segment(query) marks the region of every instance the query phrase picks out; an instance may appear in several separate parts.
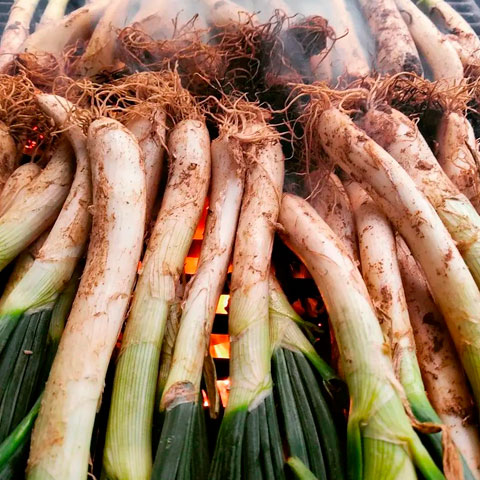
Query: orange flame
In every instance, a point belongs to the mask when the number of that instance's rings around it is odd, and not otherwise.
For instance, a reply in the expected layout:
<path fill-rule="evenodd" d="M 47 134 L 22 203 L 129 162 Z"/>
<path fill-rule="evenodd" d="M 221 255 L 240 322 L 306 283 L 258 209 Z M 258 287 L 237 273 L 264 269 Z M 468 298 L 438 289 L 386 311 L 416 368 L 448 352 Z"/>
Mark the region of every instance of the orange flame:
<path fill-rule="evenodd" d="M 230 342 L 228 334 L 211 334 L 210 339 L 210 355 L 214 358 L 226 359 L 230 358 Z"/>
<path fill-rule="evenodd" d="M 203 406 L 204 408 L 208 408 L 210 405 L 208 397 L 206 391 L 202 389 L 201 391 L 203 400 Z"/>

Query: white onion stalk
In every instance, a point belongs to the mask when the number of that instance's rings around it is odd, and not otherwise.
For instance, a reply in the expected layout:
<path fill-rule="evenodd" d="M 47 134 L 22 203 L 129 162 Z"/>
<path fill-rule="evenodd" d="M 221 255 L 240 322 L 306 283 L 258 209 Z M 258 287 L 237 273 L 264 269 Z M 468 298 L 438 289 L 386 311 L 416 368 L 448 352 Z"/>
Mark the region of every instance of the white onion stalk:
<path fill-rule="evenodd" d="M 18 157 L 16 145 L 8 130 L 7 126 L 2 122 L 0 122 L 0 150 L 2 153 L 2 157 L 0 160 L 0 194 L 2 191 L 5 184 L 12 173 L 18 167 Z"/>
<path fill-rule="evenodd" d="M 133 136 L 120 124 L 113 120 L 102 118 L 90 124 L 88 135 L 88 148 L 93 170 L 93 224 L 86 264 L 78 291 L 44 393 L 41 410 L 33 432 L 27 477 L 31 480 L 85 479 L 87 475 L 90 442 L 95 415 L 103 388 L 108 364 L 126 312 L 140 256 L 143 241 L 145 210 L 145 179 L 139 146 Z"/>
<path fill-rule="evenodd" d="M 77 156 L 77 167 L 74 179 L 69 193 L 48 237 L 45 241 L 30 269 L 3 302 L 0 311 L 0 351 L 3 349 L 21 314 L 34 307 L 38 308 L 54 301 L 65 285 L 70 279 L 78 261 L 84 252 L 90 228 L 90 216 L 88 209 L 91 199 L 90 163 L 87 155 Z"/>
<path fill-rule="evenodd" d="M 171 161 L 168 183 L 163 198 L 161 208 L 151 235 L 134 295 L 123 338 L 115 375 L 103 463 L 107 478 L 144 479 L 150 478 L 152 466 L 152 453 L 151 430 L 160 353 L 169 309 L 176 300 L 176 289 L 206 198 L 210 177 L 210 139 L 204 120 L 186 119 L 177 124 L 169 134 L 168 145 Z"/>
<path fill-rule="evenodd" d="M 271 466 L 273 478 L 282 478 L 283 462 L 281 455 L 281 442 L 274 410 L 271 374 L 271 351 L 269 329 L 269 274 L 275 227 L 280 205 L 284 173 L 284 158 L 281 145 L 270 128 L 257 123 L 251 123 L 242 134 L 243 139 L 248 138 L 251 128 L 253 137 L 251 144 L 244 142 L 244 159 L 248 162 L 244 194 L 235 243 L 230 295 L 229 328 L 231 351 L 230 371 L 231 385 L 228 404 L 220 428 L 209 478 L 215 480 L 234 474 L 240 478 L 240 472 L 260 468 L 260 462 Z M 250 424 L 249 418 L 261 422 L 271 433 L 270 448 L 264 452 L 263 460 L 258 459 L 263 448 L 255 442 L 259 432 L 246 427 Z M 250 451 L 252 455 L 244 456 L 242 452 Z"/>
<path fill-rule="evenodd" d="M 2 216 L 8 209 L 17 196 L 30 184 L 32 180 L 38 176 L 42 169 L 35 163 L 31 162 L 19 166 L 11 175 L 6 182 L 3 189 L 0 194 L 0 216 Z"/>
<path fill-rule="evenodd" d="M 480 40 L 475 32 L 470 25 L 453 7 L 443 0 L 418 0 L 417 2 L 422 8 L 426 9 L 433 21 L 438 21 L 441 27 L 447 30 L 446 36 L 455 48 L 462 62 L 464 68 L 467 75 L 471 73 L 475 76 L 480 75 Z"/>
<path fill-rule="evenodd" d="M 48 164 L 43 170 L 24 190 L 21 196 L 16 197 L 8 209 L 0 218 L 0 271 L 2 269 L 54 222 L 67 196 L 70 189 L 73 173 L 72 151 L 67 141 L 63 139 L 58 146 Z"/>
<path fill-rule="evenodd" d="M 438 146 L 437 157 L 440 164 L 447 175 L 458 188 L 470 201 L 479 214 L 480 212 L 480 188 L 479 155 L 478 149 L 472 125 L 462 113 L 453 111 L 444 113 L 439 123 L 437 134 L 437 140 Z"/>
<path fill-rule="evenodd" d="M 354 260 L 358 262 L 359 258 L 355 221 L 350 200 L 340 179 L 333 173 L 326 171 L 318 170 L 311 173 L 307 179 L 306 184 L 311 196 L 309 202 L 321 217 L 340 239 L 344 242 L 345 246 Z"/>
<path fill-rule="evenodd" d="M 26 39 L 21 48 L 23 52 L 39 55 L 43 53 L 53 54 L 58 60 L 62 54 L 65 48 L 72 45 L 77 41 L 85 40 L 89 39 L 96 25 L 103 14 L 110 0 L 98 0 L 92 3 L 88 3 L 84 6 L 74 11 L 65 17 L 54 22 L 39 28 Z"/>
<path fill-rule="evenodd" d="M 355 182 L 346 183 L 346 188 L 351 199 L 357 225 L 362 270 L 362 274 L 377 314 L 387 345 L 391 350 L 395 374 L 402 385 L 411 411 L 418 422 L 426 423 L 441 424 L 441 420 L 430 403 L 425 391 L 417 358 L 414 338 L 398 263 L 394 233 L 388 220 L 368 194 Z M 425 441 L 431 448 L 431 452 L 438 464 L 450 461 L 448 453 L 444 453 L 443 443 L 450 437 L 437 432 L 426 436 Z"/>
<path fill-rule="evenodd" d="M 376 109 L 370 109 L 359 123 L 372 138 L 400 163 L 431 203 L 452 237 L 456 241 L 456 246 L 462 255 L 476 282 L 480 287 L 480 216 L 469 201 L 457 188 L 442 169 L 416 125 L 407 117 L 394 109 L 383 111 Z"/>
<path fill-rule="evenodd" d="M 25 250 L 17 257 L 15 264 L 6 284 L 0 299 L 0 308 L 2 307 L 9 295 L 28 271 L 37 257 L 40 250 L 51 231 L 48 230 L 41 235 Z"/>
<path fill-rule="evenodd" d="M 348 472 L 351 478 L 391 478 L 416 479 L 415 466 L 419 469 L 424 477 L 430 479 L 444 479 L 415 433 L 405 412 L 399 391 L 400 387 L 395 382 L 393 368 L 388 352 L 384 347 L 384 339 L 364 282 L 356 266 L 338 238 L 307 202 L 290 194 L 284 194 L 279 220 L 283 228 L 280 233 L 287 244 L 303 261 L 310 272 L 322 295 L 339 345 L 342 364 L 351 399 L 347 438 Z"/>
<path fill-rule="evenodd" d="M 376 40 L 376 69 L 383 74 L 395 74 L 403 72 L 413 72 L 422 76 L 423 70 L 417 49 L 410 33 L 395 3 L 395 0 L 360 0 L 360 5 L 367 20 L 371 31 Z"/>
<path fill-rule="evenodd" d="M 332 16 L 332 24 L 338 37 L 333 47 L 331 54 L 333 58 L 332 62 L 335 73 L 335 77 L 345 78 L 347 81 L 368 76 L 370 72 L 370 68 L 368 59 L 363 49 L 350 13 L 344 0 L 331 0 Z"/>
<path fill-rule="evenodd" d="M 174 478 L 173 470 L 184 468 L 183 464 L 190 463 L 197 473 L 198 479 L 208 474 L 208 460 L 202 452 L 208 451 L 208 441 L 202 429 L 195 428 L 196 419 L 203 408 L 200 393 L 200 385 L 205 357 L 208 353 L 209 342 L 218 300 L 223 289 L 232 252 L 243 193 L 244 181 L 244 167 L 243 152 L 237 139 L 222 134 L 212 144 L 212 177 L 209 208 L 197 271 L 187 288 L 170 371 L 163 392 L 160 408 L 165 414 L 164 423 L 156 458 L 152 479 Z M 172 454 L 171 436 L 175 437 L 175 446 L 176 454 Z"/>
<path fill-rule="evenodd" d="M 115 56 L 117 37 L 117 29 L 125 26 L 128 17 L 129 11 L 130 0 L 114 0 L 109 3 L 90 38 L 87 47 L 80 60 L 76 73 L 79 75 L 92 77 L 105 70 L 115 69 L 117 60 Z"/>
<path fill-rule="evenodd" d="M 462 63 L 453 45 L 435 26 L 426 15 L 418 9 L 412 0 L 395 0 L 396 4 L 402 15 L 419 50 L 426 59 L 433 73 L 434 80 L 446 79 L 447 82 L 458 85 L 462 82 L 464 75 L 464 71 Z"/>
<path fill-rule="evenodd" d="M 480 437 L 478 431 L 478 426 L 474 420 L 475 416 L 473 401 L 463 369 L 442 316 L 432 298 L 425 279 L 418 265 L 401 237 L 397 237 L 397 254 L 408 307 L 409 315 L 414 334 L 418 361 L 421 369 L 423 379 L 430 401 L 443 422 L 448 428 L 454 442 L 466 461 L 474 478 L 480 479 Z"/>
<path fill-rule="evenodd" d="M 15 0 L 10 10 L 9 17 L 4 29 L 0 44 L 0 73 L 9 73 L 13 66 L 15 56 L 20 50 L 22 45 L 28 36 L 30 29 L 30 24 L 39 0 Z"/>
<path fill-rule="evenodd" d="M 60 20 L 64 17 L 67 5 L 70 0 L 48 0 L 48 2 L 37 26 L 36 29 L 42 28 L 44 26 L 52 24 Z"/>
<path fill-rule="evenodd" d="M 443 314 L 475 394 L 477 405 L 480 404 L 480 326 L 478 306 L 480 302 L 480 292 L 471 274 L 456 247 L 455 243 L 432 206 L 419 190 L 405 170 L 384 150 L 355 125 L 348 116 L 333 108 L 329 108 L 322 113 L 318 121 L 316 132 L 319 136 L 322 145 L 330 158 L 349 174 L 352 179 L 362 184 L 406 241 L 415 257 L 422 266 L 433 295 Z"/>
<path fill-rule="evenodd" d="M 157 195 L 162 174 L 166 141 L 166 114 L 164 110 L 159 108 L 154 108 L 148 116 L 144 114 L 137 114 L 126 123 L 126 127 L 134 134 L 138 141 L 142 152 L 144 156 L 144 161 L 146 180 L 146 196 L 147 200 L 146 213 L 146 223 L 148 227 Z"/>

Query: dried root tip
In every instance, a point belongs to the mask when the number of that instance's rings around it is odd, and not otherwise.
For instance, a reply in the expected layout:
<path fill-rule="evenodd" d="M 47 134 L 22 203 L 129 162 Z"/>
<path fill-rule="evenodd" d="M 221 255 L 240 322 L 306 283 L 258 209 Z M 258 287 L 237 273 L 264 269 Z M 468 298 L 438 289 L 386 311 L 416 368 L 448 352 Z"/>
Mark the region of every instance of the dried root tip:
<path fill-rule="evenodd" d="M 465 111 L 468 104 L 473 98 L 478 87 L 477 82 L 473 83 L 466 81 L 460 84 L 454 85 L 446 80 L 430 81 L 412 73 L 402 73 L 377 80 L 370 80 L 370 93 L 368 102 L 371 107 L 382 103 L 387 103 L 406 114 L 417 114 L 429 110 L 435 110 L 443 112 L 458 111 Z"/>
<path fill-rule="evenodd" d="M 280 136 L 278 132 L 268 123 L 271 118 L 271 113 L 269 110 L 262 108 L 256 103 L 247 101 L 244 97 L 236 98 L 224 96 L 220 101 L 214 99 L 213 104 L 210 109 L 210 115 L 215 121 L 219 129 L 219 137 L 225 136 L 235 138 L 242 144 L 249 144 L 272 140 L 278 140 Z"/>
<path fill-rule="evenodd" d="M 130 71 L 148 70 L 153 71 L 162 71 L 166 69 L 175 69 L 180 76 L 185 87 L 197 94 L 203 94 L 210 89 L 210 85 L 216 83 L 217 79 L 224 78 L 226 71 L 226 65 L 221 51 L 216 45 L 204 43 L 202 37 L 208 33 L 201 30 L 195 30 L 189 23 L 188 26 L 176 31 L 172 39 L 155 40 L 134 26 L 125 28 L 120 32 L 119 39 L 118 55 Z"/>
<path fill-rule="evenodd" d="M 203 115 L 193 96 L 182 85 L 178 73 L 166 70 L 162 72 L 144 72 L 134 74 L 113 82 L 108 85 L 102 85 L 95 93 L 93 100 L 97 109 L 105 115 L 112 116 L 123 122 L 128 120 L 133 108 L 136 115 L 141 114 L 143 108 L 145 112 L 150 112 L 152 108 L 161 108 L 165 110 L 170 120 L 174 123 L 187 119 L 201 119 Z"/>
<path fill-rule="evenodd" d="M 47 53 L 20 53 L 17 58 L 17 71 L 21 72 L 26 77 L 37 87 L 43 91 L 50 92 L 57 77 L 65 75 L 63 66 L 54 55 Z"/>

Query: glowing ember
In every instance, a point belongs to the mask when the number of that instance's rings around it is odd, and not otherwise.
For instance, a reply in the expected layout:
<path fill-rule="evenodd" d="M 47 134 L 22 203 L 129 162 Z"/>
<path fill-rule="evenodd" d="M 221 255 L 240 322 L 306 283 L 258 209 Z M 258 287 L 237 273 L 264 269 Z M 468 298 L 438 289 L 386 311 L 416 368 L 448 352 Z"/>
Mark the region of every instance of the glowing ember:
<path fill-rule="evenodd" d="M 42 133 L 38 133 L 38 128 L 39 127 L 35 126 L 31 130 L 37 134 L 33 135 L 32 138 L 26 140 L 24 148 L 24 153 L 28 155 L 32 154 L 38 145 L 43 141 L 45 137 Z"/>
<path fill-rule="evenodd" d="M 307 278 L 311 278 L 311 277 L 308 271 L 304 265 L 302 264 L 300 264 L 298 270 L 294 271 L 292 277 L 293 275 L 293 278 L 303 279 Z"/>
<path fill-rule="evenodd" d="M 226 359 L 230 358 L 230 342 L 228 334 L 211 334 L 210 339 L 210 355 L 214 358 Z"/>

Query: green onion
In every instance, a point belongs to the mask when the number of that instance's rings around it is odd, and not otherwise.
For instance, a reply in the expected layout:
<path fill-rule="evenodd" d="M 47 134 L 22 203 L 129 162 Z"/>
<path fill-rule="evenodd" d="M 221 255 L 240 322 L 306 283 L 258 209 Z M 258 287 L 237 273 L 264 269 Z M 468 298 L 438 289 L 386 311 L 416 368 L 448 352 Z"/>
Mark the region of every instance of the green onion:
<path fill-rule="evenodd" d="M 30 268 L 14 288 L 2 302 L 0 309 L 0 353 L 5 347 L 9 337 L 20 317 L 27 310 L 39 311 L 45 305 L 47 310 L 70 278 L 78 261 L 84 252 L 90 228 L 90 215 L 87 209 L 91 199 L 90 168 L 87 154 L 77 157 L 77 169 L 73 183 L 64 205 L 51 231 Z M 18 212 L 15 201 L 2 219 L 8 216 L 10 212 Z M 31 186 L 39 180 L 54 160 L 53 158 L 43 172 L 33 181 Z M 24 194 L 20 200 L 27 197 L 34 201 L 33 195 Z M 65 164 L 65 159 L 61 156 L 58 160 Z M 47 178 L 42 178 L 43 182 L 47 182 Z"/>
<path fill-rule="evenodd" d="M 333 381 L 341 382 L 330 367 L 320 357 L 292 318 L 296 315 L 275 278 L 270 276 L 270 325 L 272 342 L 274 391 L 278 393 L 280 410 L 290 455 L 298 457 L 318 478 L 344 479 L 343 455 L 332 416 L 312 370 L 312 366 L 318 371 L 327 389 L 333 385 Z"/>
<path fill-rule="evenodd" d="M 396 375 L 404 389 L 407 400 L 415 418 L 420 422 L 440 425 L 442 421 L 430 403 L 425 391 L 417 358 L 414 338 L 398 263 L 394 233 L 387 219 L 370 197 L 357 183 L 353 182 L 346 186 L 351 200 L 357 224 L 363 277 L 372 300 L 387 344 L 390 348 Z M 444 453 L 442 442 L 447 440 L 440 432 L 424 435 L 425 441 L 431 448 L 432 454 L 439 466 L 450 460 Z M 472 475 L 468 468 L 463 477 L 473 479 Z"/>
<path fill-rule="evenodd" d="M 35 163 L 27 163 L 20 166 L 10 175 L 5 183 L 4 187 L 0 194 L 0 216 L 2 216 L 8 209 L 16 197 L 18 195 L 30 184 L 32 180 L 40 174 L 41 168 Z"/>
<path fill-rule="evenodd" d="M 0 445 L 0 480 L 13 480 L 24 473 L 27 457 L 30 437 L 34 422 L 40 408 L 40 395 L 32 406 L 24 405 L 30 410 L 16 427 Z M 58 298 L 52 311 L 48 333 L 45 340 L 40 347 L 40 354 L 45 351 L 42 357 L 42 362 L 38 363 L 39 371 L 35 390 L 42 391 L 51 366 L 63 331 L 64 326 L 75 296 L 79 281 L 80 269 L 76 270 L 68 284 Z M 25 376 L 20 380 L 25 383 Z M 16 407 L 18 413 L 18 403 Z"/>
<path fill-rule="evenodd" d="M 464 70 L 459 57 L 454 47 L 435 26 L 426 15 L 421 12 L 412 0 L 395 0 L 397 7 L 402 14 L 412 36 L 419 51 L 425 58 L 433 74 L 435 80 L 441 79 L 449 84 L 456 85 L 463 81 Z"/>
<path fill-rule="evenodd" d="M 278 426 L 273 399 L 271 372 L 271 351 L 269 327 L 269 272 L 275 225 L 277 220 L 284 173 L 284 159 L 280 143 L 269 128 L 253 122 L 247 126 L 252 132 L 253 141 L 244 144 L 244 158 L 248 161 L 245 187 L 234 250 L 229 319 L 229 330 L 231 350 L 230 368 L 231 386 L 228 403 L 219 432 L 209 478 L 213 480 L 227 478 L 261 478 L 263 472 L 267 478 L 284 478 L 284 463 Z M 249 131 L 238 136 L 244 139 L 249 137 Z"/>
<path fill-rule="evenodd" d="M 348 116 L 333 108 L 329 108 L 322 113 L 319 119 L 317 132 L 323 147 L 330 157 L 356 181 L 362 185 L 376 202 L 405 240 L 416 259 L 422 267 L 436 302 L 442 312 L 474 392 L 478 407 L 480 400 L 480 327 L 478 307 L 480 303 L 480 292 L 471 274 L 459 253 L 455 243 L 432 206 L 419 190 L 406 171 L 383 149 L 357 127 L 353 123 Z"/>
<path fill-rule="evenodd" d="M 393 368 L 388 352 L 384 347 L 384 339 L 365 285 L 357 268 L 341 242 L 307 202 L 292 195 L 284 194 L 279 220 L 283 228 L 280 235 L 305 263 L 321 293 L 339 346 L 342 365 L 351 398 L 347 437 L 348 476 L 353 479 L 372 478 L 389 478 L 416 479 L 415 465 L 426 479 L 440 479 L 444 478 L 413 430 L 404 409 L 398 388 L 395 384 Z"/>
<path fill-rule="evenodd" d="M 63 139 L 55 151 L 47 166 L 26 188 L 21 196 L 16 197 L 8 209 L 0 218 L 0 271 L 4 268 L 23 250 L 54 222 L 61 209 L 70 189 L 73 172 L 72 154 L 71 149 L 67 141 Z M 22 303 L 29 301 L 27 296 Z"/>
<path fill-rule="evenodd" d="M 177 124 L 170 133 L 168 143 L 171 161 L 169 176 L 160 211 L 151 235 L 133 298 L 131 310 L 128 318 L 116 369 L 104 454 L 104 469 L 108 479 L 150 478 L 152 465 L 152 448 L 151 431 L 160 353 L 169 309 L 176 300 L 176 289 L 193 236 L 204 206 L 210 178 L 210 142 L 207 128 L 203 120 L 187 119 Z"/>
<path fill-rule="evenodd" d="M 128 130 L 115 120 L 102 118 L 89 125 L 87 145 L 93 173 L 93 222 L 86 264 L 75 300 L 47 382 L 40 412 L 33 432 L 27 476 L 29 480 L 61 479 L 80 480 L 87 476 L 90 443 L 95 416 L 104 385 L 108 364 L 126 313 L 137 270 L 143 243 L 145 215 L 145 176 L 138 142 Z"/>
<path fill-rule="evenodd" d="M 408 117 L 393 109 L 389 112 L 372 109 L 368 111 L 361 121 L 362 128 L 394 158 L 398 161 L 415 182 L 417 186 L 425 195 L 433 206 L 451 235 L 478 285 L 480 286 L 480 216 L 469 201 L 457 188 L 442 169 L 416 126 Z"/>
<path fill-rule="evenodd" d="M 475 419 L 475 407 L 470 389 L 461 364 L 443 318 L 432 298 L 427 283 L 421 270 L 401 237 L 397 236 L 397 253 L 411 322 L 417 348 L 417 355 L 423 379 L 430 401 L 444 424 L 448 426 L 452 438 L 468 465 L 475 478 L 480 478 L 480 437 L 478 429 L 478 424 Z"/>
<path fill-rule="evenodd" d="M 170 371 L 163 392 L 160 408 L 164 413 L 164 423 L 155 460 L 152 478 L 162 480 L 175 479 L 186 463 L 196 473 L 195 478 L 208 478 L 208 445 L 204 426 L 195 426 L 195 418 L 200 416 L 203 423 L 203 408 L 200 389 L 204 360 L 208 350 L 210 335 L 218 301 L 225 282 L 234 241 L 243 192 L 243 155 L 238 141 L 222 135 L 212 143 L 212 176 L 209 202 L 210 206 L 197 271 L 187 289 L 187 294 L 184 303 Z M 178 455 L 172 455 L 170 443 L 183 429 L 185 433 L 177 449 Z M 184 428 L 185 424 L 191 424 L 192 428 Z M 187 412 L 192 417 L 187 418 Z"/>

